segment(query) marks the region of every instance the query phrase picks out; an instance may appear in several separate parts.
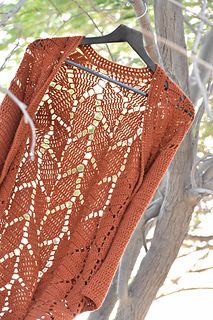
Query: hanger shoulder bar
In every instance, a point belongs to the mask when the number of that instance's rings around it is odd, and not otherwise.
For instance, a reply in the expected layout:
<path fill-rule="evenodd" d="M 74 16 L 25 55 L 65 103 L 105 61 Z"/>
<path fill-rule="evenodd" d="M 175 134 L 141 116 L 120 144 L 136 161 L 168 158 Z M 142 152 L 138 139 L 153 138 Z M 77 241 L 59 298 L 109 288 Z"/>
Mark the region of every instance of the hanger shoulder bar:
<path fill-rule="evenodd" d="M 104 79 L 119 85 L 130 90 L 140 94 L 144 96 L 148 96 L 148 93 L 145 92 L 133 87 L 131 87 L 117 80 L 111 78 L 96 71 L 90 69 L 86 67 L 71 60 L 65 60 L 66 63 L 73 65 L 81 69 L 98 76 Z"/>

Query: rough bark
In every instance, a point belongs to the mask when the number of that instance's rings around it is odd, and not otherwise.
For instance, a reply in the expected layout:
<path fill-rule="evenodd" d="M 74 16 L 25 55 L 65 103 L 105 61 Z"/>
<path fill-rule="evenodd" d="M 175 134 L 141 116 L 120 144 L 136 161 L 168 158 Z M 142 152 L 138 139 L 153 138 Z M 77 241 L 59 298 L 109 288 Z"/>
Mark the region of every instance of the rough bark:
<path fill-rule="evenodd" d="M 167 39 L 173 42 L 186 50 L 186 45 L 184 35 L 184 31 L 182 10 L 173 4 L 168 1 L 161 0 L 157 0 L 154 2 L 155 22 L 156 34 L 165 39 L 165 43 L 159 42 L 158 45 L 159 49 L 163 62 L 164 67 L 167 73 L 179 84 L 180 84 L 186 93 L 189 93 L 188 80 L 188 64 L 186 56 L 184 56 L 174 48 L 168 47 L 166 43 Z"/>

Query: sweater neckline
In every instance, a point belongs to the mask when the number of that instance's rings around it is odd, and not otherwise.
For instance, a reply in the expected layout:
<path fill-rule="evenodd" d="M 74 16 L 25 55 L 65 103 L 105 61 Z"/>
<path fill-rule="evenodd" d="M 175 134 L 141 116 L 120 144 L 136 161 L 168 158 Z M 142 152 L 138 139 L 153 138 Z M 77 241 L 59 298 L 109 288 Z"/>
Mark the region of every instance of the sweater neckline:
<path fill-rule="evenodd" d="M 156 63 L 156 69 L 154 73 L 152 72 L 148 66 L 142 67 L 134 67 L 121 64 L 108 59 L 104 57 L 98 52 L 97 52 L 91 44 L 87 44 L 87 45 L 80 46 L 80 44 L 78 47 L 83 53 L 87 58 L 87 59 L 91 64 L 99 67 L 103 70 L 105 70 L 109 72 L 116 73 L 120 79 L 126 77 L 130 78 L 132 76 L 137 76 L 137 78 L 149 78 L 155 75 L 159 66 Z"/>

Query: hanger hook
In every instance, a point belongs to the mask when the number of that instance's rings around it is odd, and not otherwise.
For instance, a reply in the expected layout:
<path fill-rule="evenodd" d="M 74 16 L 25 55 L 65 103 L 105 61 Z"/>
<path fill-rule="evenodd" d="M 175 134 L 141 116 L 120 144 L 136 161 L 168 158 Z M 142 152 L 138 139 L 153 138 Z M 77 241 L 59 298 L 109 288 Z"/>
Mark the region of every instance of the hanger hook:
<path fill-rule="evenodd" d="M 136 17 L 136 19 L 142 18 L 147 12 L 147 6 L 145 2 L 144 4 L 145 6 L 145 10 L 143 14 L 142 12 L 142 15 Z"/>
<path fill-rule="evenodd" d="M 144 1 L 145 10 L 141 15 L 136 17 L 136 19 L 142 18 L 147 12 L 147 5 Z M 130 0 L 126 2 L 126 5 L 133 5 L 134 3 L 134 1 Z"/>

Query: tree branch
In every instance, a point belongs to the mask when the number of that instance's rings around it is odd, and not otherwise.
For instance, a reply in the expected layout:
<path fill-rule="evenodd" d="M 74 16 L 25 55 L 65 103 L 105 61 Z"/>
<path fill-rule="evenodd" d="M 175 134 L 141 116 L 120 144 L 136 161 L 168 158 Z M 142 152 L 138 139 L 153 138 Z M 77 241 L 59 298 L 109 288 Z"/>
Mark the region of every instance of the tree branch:
<path fill-rule="evenodd" d="M 169 296 L 173 294 L 185 291 L 200 290 L 213 290 L 213 288 L 211 287 L 199 287 L 195 288 L 191 287 L 193 288 L 181 288 L 172 292 L 165 294 L 163 294 L 155 298 L 157 299 L 154 300 L 157 300 L 164 297 Z"/>
<path fill-rule="evenodd" d="M 196 168 L 199 162 L 203 160 L 201 159 L 196 160 L 197 158 L 197 152 L 199 135 L 200 123 L 203 116 L 205 110 L 203 102 L 202 102 L 195 116 L 194 122 L 193 122 L 192 126 L 193 138 L 194 138 L 192 151 L 193 155 L 193 164 L 192 169 L 190 174 L 192 187 L 197 187 L 196 177 L 197 173 Z M 201 182 L 202 181 L 198 182 L 201 183 Z"/>
<path fill-rule="evenodd" d="M 200 14 L 196 12 L 193 12 L 192 9 L 188 9 L 188 8 L 184 6 L 180 3 L 178 1 L 172 0 L 167 0 L 170 2 L 174 4 L 180 8 L 181 8 L 187 12 L 191 13 L 194 16 L 198 18 L 206 24 L 212 27 L 213 25 L 213 23 L 204 16 L 203 17 L 202 13 Z"/>
<path fill-rule="evenodd" d="M 13 54 L 19 45 L 19 41 L 13 48 L 4 60 L 4 61 L 0 68 L 0 72 L 4 69 L 5 65 L 10 58 Z"/>
<path fill-rule="evenodd" d="M 14 5 L 13 9 L 6 13 L 4 13 L 4 17 L 1 21 L 0 19 L 0 26 L 5 26 L 6 22 L 20 10 L 26 0 L 21 0 L 15 5 Z"/>
<path fill-rule="evenodd" d="M 192 195 L 195 194 L 212 194 L 213 190 L 213 187 L 212 189 L 208 187 L 207 187 L 210 181 L 211 184 L 211 179 L 213 179 L 213 156 L 208 154 L 206 156 L 194 162 L 191 172 L 191 187 L 192 187 L 189 191 Z M 201 163 L 204 163 L 200 165 L 198 169 L 197 170 L 197 166 Z M 196 181 L 195 176 L 198 177 L 198 182 Z"/>
<path fill-rule="evenodd" d="M 18 106 L 21 110 L 24 116 L 25 123 L 29 123 L 30 126 L 32 131 L 32 142 L 30 152 L 32 162 L 33 160 L 34 162 L 34 151 L 36 140 L 36 132 L 34 124 L 31 118 L 26 110 L 27 108 L 26 104 L 25 104 L 16 97 L 10 90 L 6 89 L 1 86 L 0 87 L 0 91 L 1 91 L 9 96 Z"/>
<path fill-rule="evenodd" d="M 204 63 L 200 64 L 200 59 L 205 62 L 212 66 L 213 64 L 213 53 L 212 55 L 213 49 L 213 28 L 211 28 L 211 30 L 206 34 L 202 40 L 202 45 L 200 51 L 198 55 L 198 59 L 194 60 L 195 61 L 199 64 L 199 73 L 200 77 L 202 80 L 202 84 L 204 85 L 211 79 L 213 70 L 212 68 L 205 67 L 203 64 Z M 198 82 L 196 80 L 195 70 L 192 70 L 192 73 L 191 73 L 189 82 L 190 86 L 190 96 L 193 103 L 196 104 L 197 100 L 201 97 L 201 89 Z M 194 58 L 197 57 L 192 53 L 191 57 Z"/>
<path fill-rule="evenodd" d="M 203 80 L 201 80 L 201 79 L 198 67 L 197 61 L 194 60 L 194 57 L 193 60 L 194 72 L 196 79 L 196 81 L 203 96 L 203 100 L 205 109 L 210 119 L 213 121 L 213 113 L 212 113 L 208 104 L 208 100 L 207 91 L 204 84 L 203 85 Z M 197 50 L 201 40 L 201 35 L 203 31 L 204 26 L 204 22 L 202 21 L 201 21 L 198 28 L 197 33 L 192 50 L 193 53 L 195 54 Z M 206 6 L 206 1 L 203 1 L 202 3 L 201 12 L 202 16 L 206 15 L 205 14 Z"/>
<path fill-rule="evenodd" d="M 189 193 L 190 194 L 196 197 L 201 194 L 208 195 L 213 195 L 213 190 L 206 189 L 202 188 L 192 188 Z"/>
<path fill-rule="evenodd" d="M 188 21 L 188 19 L 184 16 L 183 18 L 185 23 L 187 24 L 191 31 L 195 34 L 196 34 L 196 31 L 192 24 Z"/>
<path fill-rule="evenodd" d="M 88 16 L 88 17 L 92 22 L 95 27 L 103 37 L 103 33 L 98 26 L 95 21 L 87 11 L 80 5 L 78 3 L 76 0 L 71 0 Z M 110 50 L 108 45 L 106 44 L 107 49 L 110 56 L 112 60 L 114 60 L 113 56 Z"/>
<path fill-rule="evenodd" d="M 203 241 L 208 241 L 206 242 L 213 240 L 213 236 L 212 235 L 210 236 L 194 235 L 188 233 L 185 239 L 186 240 L 191 240 L 196 241 L 194 240 Z"/>

